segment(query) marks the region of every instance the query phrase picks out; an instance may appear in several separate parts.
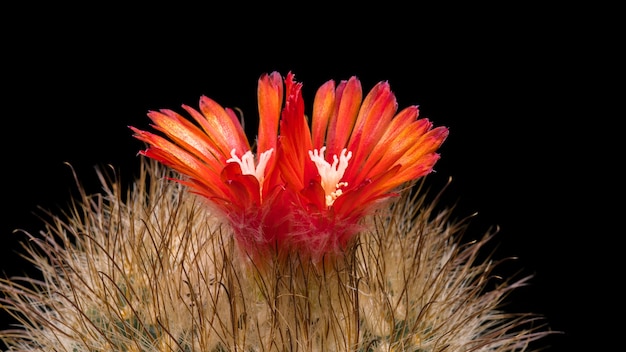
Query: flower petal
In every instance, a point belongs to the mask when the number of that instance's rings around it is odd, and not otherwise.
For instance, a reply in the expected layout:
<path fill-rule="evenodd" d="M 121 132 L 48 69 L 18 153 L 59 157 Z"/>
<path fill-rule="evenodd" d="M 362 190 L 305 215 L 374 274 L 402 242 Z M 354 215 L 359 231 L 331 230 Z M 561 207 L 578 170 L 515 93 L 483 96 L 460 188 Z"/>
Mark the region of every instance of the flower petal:
<path fill-rule="evenodd" d="M 387 187 L 394 187 L 403 183 L 423 176 L 431 172 L 436 162 L 440 156 L 435 152 L 445 140 L 449 134 L 449 130 L 444 127 L 438 127 L 427 132 L 417 141 L 413 147 L 398 160 L 398 164 L 403 165 L 403 167 L 399 172 L 395 181 L 388 184 Z"/>
<path fill-rule="evenodd" d="M 220 185 L 218 174 L 197 158 L 186 151 L 160 136 L 131 127 L 134 132 L 136 138 L 147 143 L 151 146 L 140 154 L 158 161 L 172 168 L 178 172 L 189 177 L 197 182 L 194 187 L 203 194 L 210 194 L 216 196 L 225 196 L 224 190 Z"/>
<path fill-rule="evenodd" d="M 277 71 L 270 74 L 263 74 L 258 81 L 257 95 L 258 101 L 258 109 L 260 118 L 259 123 L 257 151 L 260 153 L 272 149 L 276 149 L 278 129 L 283 99 L 283 80 L 281 76 Z"/>
<path fill-rule="evenodd" d="M 414 147 L 417 141 L 432 125 L 427 119 L 417 119 L 419 110 L 417 106 L 413 106 L 404 109 L 390 121 L 385 132 L 371 152 L 363 166 L 355 176 L 355 182 L 358 183 L 365 179 L 384 172 L 397 164 L 399 159 L 413 147 Z"/>
<path fill-rule="evenodd" d="M 330 118 L 334 111 L 335 99 L 335 82 L 331 80 L 321 86 L 316 93 L 313 106 L 312 123 L 312 144 L 314 149 L 321 149 L 325 144 L 326 136 Z"/>
<path fill-rule="evenodd" d="M 397 108 L 395 96 L 391 91 L 387 82 L 381 82 L 374 87 L 367 95 L 362 105 L 357 118 L 355 126 L 348 143 L 348 150 L 352 152 L 354 156 L 351 161 L 349 169 L 345 178 L 350 179 L 355 173 L 360 173 L 364 162 L 370 155 L 372 150 L 385 132 L 392 119 Z"/>
<path fill-rule="evenodd" d="M 207 97 L 203 96 L 200 100 L 200 113 L 187 105 L 182 107 L 198 122 L 215 145 L 219 148 L 222 160 L 224 161 L 230 158 L 230 153 L 234 148 L 238 155 L 242 155 L 251 149 L 243 128 L 232 111 L 225 109 L 214 101 Z"/>
<path fill-rule="evenodd" d="M 341 81 L 336 90 L 335 109 L 328 125 L 326 137 L 326 155 L 327 161 L 332 161 L 333 155 L 339 155 L 341 150 L 345 148 L 353 129 L 362 100 L 362 90 L 360 81 L 356 77 L 352 77 L 347 81 Z"/>
<path fill-rule="evenodd" d="M 255 176 L 242 174 L 241 169 L 237 163 L 228 163 L 224 168 L 221 175 L 221 181 L 228 186 L 229 190 L 232 192 L 229 199 L 236 204 L 241 212 L 248 208 L 259 208 L 261 204 L 259 183 Z"/>
<path fill-rule="evenodd" d="M 219 159 L 219 150 L 214 144 L 209 137 L 197 127 L 178 114 L 170 110 L 162 110 L 158 112 L 153 111 L 148 113 L 148 115 L 154 123 L 156 129 L 162 132 L 173 141 L 173 144 L 180 146 L 203 162 L 215 172 L 219 173 L 221 169 L 221 162 Z"/>
<path fill-rule="evenodd" d="M 306 118 L 304 114 L 304 105 L 301 92 L 302 84 L 294 82 L 294 76 L 290 73 L 285 80 L 287 97 L 280 124 L 280 129 L 281 133 L 278 154 L 280 169 L 283 179 L 287 182 L 287 187 L 292 189 L 297 192 L 304 188 L 311 178 L 316 177 L 316 168 L 310 161 L 308 153 L 312 148 L 311 139 L 311 132 Z"/>

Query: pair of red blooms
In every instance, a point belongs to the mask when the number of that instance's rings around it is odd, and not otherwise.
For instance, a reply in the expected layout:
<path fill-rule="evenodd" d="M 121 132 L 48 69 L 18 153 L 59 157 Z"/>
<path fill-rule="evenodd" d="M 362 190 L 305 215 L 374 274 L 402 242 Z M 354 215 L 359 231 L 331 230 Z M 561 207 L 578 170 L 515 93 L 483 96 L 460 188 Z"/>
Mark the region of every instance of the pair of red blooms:
<path fill-rule="evenodd" d="M 355 76 L 336 85 L 331 79 L 316 91 L 310 120 L 306 117 L 301 83 L 295 81 L 292 72 L 283 78 L 278 72 L 261 75 L 258 84 L 258 110 L 260 119 L 255 156 L 238 117 L 232 109 L 225 108 L 207 97 L 201 96 L 199 110 L 183 105 L 183 109 L 190 115 L 194 122 L 171 110 L 152 111 L 148 114 L 154 125 L 165 137 L 131 127 L 136 137 L 150 146 L 140 153 L 172 168 L 185 177 L 177 180 L 210 201 L 230 222 L 239 248 L 253 255 L 269 250 L 288 253 L 295 252 L 315 260 L 325 255 L 342 253 L 360 229 L 360 220 L 388 198 L 398 194 L 393 192 L 401 185 L 430 173 L 439 156 L 436 152 L 448 135 L 448 128 L 434 127 L 428 119 L 418 118 L 418 106 L 410 106 L 398 112 L 396 99 L 387 82 L 379 82 L 364 98 L 360 81 Z"/>

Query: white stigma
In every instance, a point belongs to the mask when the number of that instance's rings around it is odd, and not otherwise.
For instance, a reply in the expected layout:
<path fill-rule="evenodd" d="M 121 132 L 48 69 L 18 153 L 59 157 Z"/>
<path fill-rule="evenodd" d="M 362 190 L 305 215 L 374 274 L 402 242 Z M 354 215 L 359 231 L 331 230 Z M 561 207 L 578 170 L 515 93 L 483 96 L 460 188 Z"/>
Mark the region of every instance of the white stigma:
<path fill-rule="evenodd" d="M 243 175 L 252 175 L 256 177 L 260 185 L 261 190 L 262 188 L 264 179 L 265 169 L 270 158 L 273 148 L 261 153 L 258 162 L 255 166 L 254 156 L 251 151 L 247 151 L 241 158 L 237 157 L 235 148 L 231 150 L 231 158 L 226 161 L 228 163 L 235 162 L 239 164 Z"/>
<path fill-rule="evenodd" d="M 352 153 L 345 148 L 341 152 L 340 156 L 334 155 L 332 165 L 325 160 L 324 153 L 327 147 L 322 147 L 319 151 L 316 149 L 308 152 L 311 159 L 315 164 L 321 177 L 321 183 L 326 195 L 326 205 L 331 206 L 338 197 L 342 195 L 342 190 L 338 188 L 348 186 L 348 182 L 340 182 L 348 165 L 348 161 L 352 158 Z"/>

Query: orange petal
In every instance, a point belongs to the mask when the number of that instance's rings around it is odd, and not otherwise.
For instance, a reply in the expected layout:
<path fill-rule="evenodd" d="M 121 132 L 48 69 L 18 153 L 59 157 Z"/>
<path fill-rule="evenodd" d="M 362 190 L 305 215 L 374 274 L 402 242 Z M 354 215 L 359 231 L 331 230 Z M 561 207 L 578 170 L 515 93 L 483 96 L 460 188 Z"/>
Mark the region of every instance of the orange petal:
<path fill-rule="evenodd" d="M 392 121 L 374 149 L 357 177 L 371 177 L 386 170 L 399 163 L 399 159 L 418 143 L 419 139 L 432 125 L 427 119 L 421 119 L 415 120 L 417 113 L 417 108 L 413 109 L 407 108 L 396 117 Z"/>
<path fill-rule="evenodd" d="M 231 157 L 230 153 L 232 149 L 235 149 L 237 155 L 241 155 L 250 150 L 249 144 L 243 128 L 240 123 L 236 120 L 220 105 L 204 95 L 200 100 L 200 108 L 201 114 L 194 109 L 188 106 L 183 106 L 201 126 L 205 132 L 213 141 L 215 146 L 220 148 L 222 160 L 225 161 Z"/>
<path fill-rule="evenodd" d="M 444 127 L 438 127 L 429 131 L 425 134 L 416 142 L 415 146 L 405 153 L 397 162 L 402 168 L 392 182 L 387 185 L 389 187 L 395 187 L 403 183 L 426 175 L 431 172 L 434 165 L 440 156 L 435 152 L 442 144 L 448 135 L 448 129 Z"/>
<path fill-rule="evenodd" d="M 387 82 L 380 82 L 367 95 L 362 105 L 357 118 L 356 123 L 348 144 L 348 150 L 352 151 L 353 157 L 350 164 L 351 170 L 360 170 L 363 164 L 387 129 L 396 111 L 397 107 L 395 96 L 391 91 Z"/>
<path fill-rule="evenodd" d="M 421 157 L 421 156 L 435 152 L 447 138 L 449 131 L 446 127 L 438 127 L 431 130 L 422 135 L 416 142 L 412 148 L 402 157 L 398 161 L 398 163 L 409 165 L 415 163 L 416 159 Z"/>
<path fill-rule="evenodd" d="M 335 82 L 331 80 L 321 86 L 316 93 L 313 105 L 312 122 L 312 145 L 314 149 L 319 149 L 325 145 L 325 140 L 330 117 L 334 110 L 335 98 Z"/>
<path fill-rule="evenodd" d="M 257 94 L 258 98 L 258 107 L 260 119 L 259 124 L 257 153 L 261 153 L 268 150 L 276 147 L 279 122 L 281 110 L 281 105 L 283 101 L 283 81 L 281 76 L 278 72 L 274 72 L 269 75 L 263 73 L 258 82 Z"/>
<path fill-rule="evenodd" d="M 218 179 L 215 171 L 211 169 L 201 162 L 195 157 L 186 151 L 160 136 L 130 127 L 134 131 L 136 138 L 149 144 L 151 147 L 141 153 L 141 154 L 159 161 L 171 167 L 182 174 L 208 182 L 214 181 Z"/>
<path fill-rule="evenodd" d="M 204 132 L 175 112 L 168 110 L 161 110 L 161 112 L 152 111 L 147 114 L 155 124 L 155 129 L 159 130 L 164 133 L 177 145 L 188 151 L 204 162 L 215 171 L 221 170 L 221 163 L 217 156 L 219 155 L 219 151 Z"/>
<path fill-rule="evenodd" d="M 341 150 L 345 148 L 355 123 L 362 99 L 362 90 L 360 82 L 356 77 L 352 77 L 347 81 L 341 81 L 336 90 L 336 97 L 335 110 L 330 120 L 327 131 L 326 146 L 326 159 L 331 162 L 334 155 L 339 155 Z"/>
<path fill-rule="evenodd" d="M 409 167 L 404 167 L 394 178 L 389 180 L 382 186 L 391 189 L 393 189 L 409 181 L 415 180 L 419 178 L 427 175 L 432 172 L 433 168 L 435 164 L 439 159 L 440 155 L 436 153 L 431 153 L 421 157 L 417 162 L 413 164 Z"/>

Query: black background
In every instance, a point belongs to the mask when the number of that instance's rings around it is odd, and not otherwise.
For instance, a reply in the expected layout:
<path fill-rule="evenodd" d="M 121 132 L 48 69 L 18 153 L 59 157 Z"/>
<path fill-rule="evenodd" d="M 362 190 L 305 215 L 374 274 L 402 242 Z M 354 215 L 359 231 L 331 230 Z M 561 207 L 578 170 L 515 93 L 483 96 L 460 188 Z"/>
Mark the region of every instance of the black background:
<path fill-rule="evenodd" d="M 242 108 L 251 134 L 256 112 L 256 81 L 263 72 L 294 72 L 303 87 L 309 113 L 315 89 L 329 79 L 342 80 L 356 74 L 366 91 L 380 80 L 388 80 L 401 107 L 419 103 L 422 116 L 451 129 L 430 182 L 441 185 L 451 176 L 453 180 L 443 202 L 457 203 L 458 218 L 478 211 L 470 229 L 478 236 L 496 224 L 500 229 L 495 257 L 520 257 L 509 270 L 535 275 L 530 284 L 511 295 L 511 310 L 543 314 L 553 330 L 565 332 L 543 340 L 551 352 L 578 349 L 605 350 L 611 324 L 601 318 L 609 307 L 620 307 L 611 298 L 616 289 L 611 250 L 619 233 L 608 225 L 617 207 L 604 198 L 621 201 L 617 188 L 608 191 L 613 175 L 607 171 L 608 133 L 614 128 L 595 97 L 601 87 L 596 78 L 604 75 L 605 38 L 591 22 L 597 16 L 583 8 L 495 8 L 457 7 L 430 9 L 387 7 L 338 11 L 335 5 L 317 5 L 294 10 L 195 7 L 184 10 L 168 8 L 132 10 L 124 8 L 62 9 L 57 7 L 13 10 L 4 14 L 16 21 L 3 30 L 2 109 L 2 180 L 4 200 L 1 234 L 1 269 L 7 277 L 31 270 L 17 254 L 19 234 L 11 234 L 16 227 L 35 233 L 40 229 L 36 208 L 56 209 L 65 207 L 76 188 L 68 162 L 89 191 L 99 191 L 93 166 L 112 164 L 129 184 L 139 164 L 137 152 L 143 145 L 132 138 L 128 125 L 148 128 L 147 110 L 164 108 L 179 109 L 181 104 L 196 105 L 200 95 L 207 95 L 224 106 Z M 601 24 L 610 30 L 610 21 Z"/>

